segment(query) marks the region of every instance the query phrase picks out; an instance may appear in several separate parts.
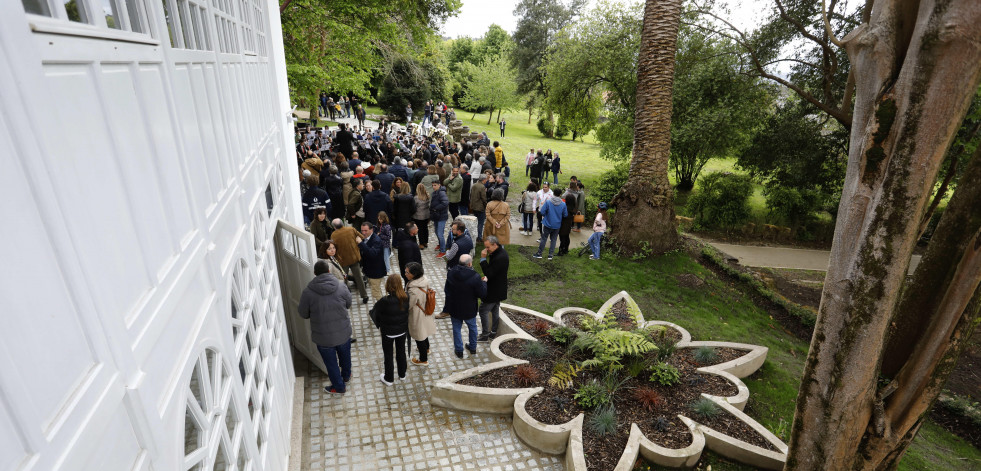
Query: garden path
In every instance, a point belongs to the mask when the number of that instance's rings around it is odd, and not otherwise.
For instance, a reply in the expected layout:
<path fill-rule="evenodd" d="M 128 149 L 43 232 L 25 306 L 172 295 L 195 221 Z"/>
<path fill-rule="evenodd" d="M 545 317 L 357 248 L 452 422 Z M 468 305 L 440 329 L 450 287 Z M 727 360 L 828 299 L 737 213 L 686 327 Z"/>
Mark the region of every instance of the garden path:
<path fill-rule="evenodd" d="M 788 269 L 797 269 L 823 271 L 827 271 L 831 252 L 827 250 L 801 249 L 795 248 L 737 245 L 705 241 L 719 250 L 737 259 L 741 265 L 753 267 L 762 267 Z M 910 264 L 909 273 L 913 273 L 920 260 L 921 255 L 914 255 Z"/>

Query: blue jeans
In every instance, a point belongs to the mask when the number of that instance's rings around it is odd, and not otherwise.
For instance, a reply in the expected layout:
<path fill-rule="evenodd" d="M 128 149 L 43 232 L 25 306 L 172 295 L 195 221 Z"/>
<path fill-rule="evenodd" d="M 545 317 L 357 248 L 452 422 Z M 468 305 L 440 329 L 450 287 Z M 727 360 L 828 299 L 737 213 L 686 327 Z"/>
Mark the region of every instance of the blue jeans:
<path fill-rule="evenodd" d="M 600 257 L 601 241 L 604 232 L 595 232 L 588 238 L 588 244 L 592 252 L 592 256 L 597 259 Z"/>
<path fill-rule="evenodd" d="M 454 351 L 457 353 L 462 353 L 464 348 L 462 340 L 462 327 L 463 323 L 466 323 L 468 330 L 468 350 L 472 351 L 476 351 L 477 341 L 477 328 L 476 317 L 465 320 L 458 319 L 454 317 L 451 317 L 453 331 Z"/>
<path fill-rule="evenodd" d="M 350 380 L 352 367 L 351 358 L 351 339 L 340 345 L 332 347 L 317 346 L 318 350 L 321 355 L 327 369 L 332 388 L 339 392 L 346 392 L 346 382 Z"/>
<path fill-rule="evenodd" d="M 557 178 L 558 173 L 554 172 L 553 173 L 553 184 L 557 185 L 558 183 L 558 176 Z"/>
<path fill-rule="evenodd" d="M 467 204 L 463 204 L 461 203 L 458 208 L 460 216 L 461 215 L 468 215 L 469 213 L 468 206 Z"/>
<path fill-rule="evenodd" d="M 523 220 L 522 229 L 531 232 L 534 226 L 534 213 L 522 213 L 522 222 Z"/>
<path fill-rule="evenodd" d="M 485 211 L 473 211 L 473 215 L 477 218 L 477 238 L 482 240 L 483 228 L 485 220 Z"/>
<path fill-rule="evenodd" d="M 386 272 L 386 273 L 390 272 L 391 268 L 391 259 L 390 261 L 391 253 L 391 249 L 390 247 L 386 247 L 384 248 L 383 249 L 383 255 L 385 264 Z"/>
<path fill-rule="evenodd" d="M 543 230 L 539 247 L 535 255 L 540 256 L 542 255 L 547 240 L 550 240 L 549 256 L 553 255 L 559 231 L 559 228 L 551 228 L 546 225 L 542 225 Z"/>
<path fill-rule="evenodd" d="M 444 236 L 445 229 L 447 221 L 445 219 L 440 221 L 433 221 L 435 235 L 436 235 L 438 243 L 438 252 L 445 252 L 446 246 Z"/>

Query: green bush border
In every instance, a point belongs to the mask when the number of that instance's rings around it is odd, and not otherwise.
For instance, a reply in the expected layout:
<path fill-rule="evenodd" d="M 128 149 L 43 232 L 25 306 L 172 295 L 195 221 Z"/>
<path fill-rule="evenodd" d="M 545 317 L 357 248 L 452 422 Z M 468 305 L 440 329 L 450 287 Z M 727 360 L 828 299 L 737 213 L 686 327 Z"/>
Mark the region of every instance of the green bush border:
<path fill-rule="evenodd" d="M 703 256 L 727 274 L 747 284 L 761 296 L 780 306 L 793 316 L 799 319 L 802 324 L 810 328 L 815 326 L 817 313 L 813 310 L 793 302 L 771 289 L 750 274 L 739 270 L 728 264 L 720 252 L 711 246 L 703 245 L 701 252 Z"/>

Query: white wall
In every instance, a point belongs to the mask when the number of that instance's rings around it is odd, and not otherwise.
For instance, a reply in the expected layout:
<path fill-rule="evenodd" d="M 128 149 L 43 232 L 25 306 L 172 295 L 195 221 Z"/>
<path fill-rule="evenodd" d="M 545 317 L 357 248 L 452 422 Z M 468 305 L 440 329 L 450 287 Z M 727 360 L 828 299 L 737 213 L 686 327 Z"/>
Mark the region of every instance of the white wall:
<path fill-rule="evenodd" d="M 60 18 L 59 1 L 51 0 L 52 18 L 26 14 L 20 2 L 7 0 L 0 4 L 0 213 L 2 220 L 0 295 L 0 469 L 50 470 L 183 469 L 199 462 L 210 467 L 220 443 L 234 463 L 237 454 L 249 457 L 250 469 L 285 470 L 293 381 L 271 240 L 276 218 L 299 221 L 298 198 L 287 191 L 296 174 L 281 42 L 259 32 L 279 31 L 277 3 L 240 0 L 202 3 L 198 25 L 219 50 L 217 16 L 245 21 L 214 6 L 221 4 L 233 12 L 247 11 L 251 29 L 236 28 L 241 45 L 249 34 L 257 54 L 191 50 L 170 45 L 161 1 L 118 2 L 143 7 L 148 34 L 108 30 L 105 25 L 79 25 Z M 205 348 L 211 348 L 229 375 L 214 377 L 225 389 L 208 393 L 205 404 L 215 404 L 219 415 L 205 417 L 198 450 L 185 458 L 185 419 L 194 364 L 208 365 Z M 242 425 L 225 433 L 225 403 Z M 275 205 L 270 216 L 264 192 L 270 185 Z M 232 318 L 232 302 L 239 304 L 238 316 L 256 315 L 239 321 Z M 101 0 L 80 0 L 81 7 L 101 5 Z M 172 8 L 196 5 L 169 0 Z M 232 300 L 233 281 L 242 295 Z"/>

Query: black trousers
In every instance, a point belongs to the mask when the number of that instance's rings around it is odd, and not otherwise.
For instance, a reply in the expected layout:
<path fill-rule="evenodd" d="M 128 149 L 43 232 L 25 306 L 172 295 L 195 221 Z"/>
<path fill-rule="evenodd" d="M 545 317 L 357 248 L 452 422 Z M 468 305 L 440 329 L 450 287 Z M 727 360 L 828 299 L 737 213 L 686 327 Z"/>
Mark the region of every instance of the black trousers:
<path fill-rule="evenodd" d="M 459 215 L 459 204 L 461 203 L 454 203 L 450 202 L 448 208 L 451 215 L 452 219 L 456 219 Z"/>
<path fill-rule="evenodd" d="M 397 363 L 399 378 L 405 378 L 407 368 L 406 351 L 406 340 L 408 336 L 407 333 L 398 337 L 390 338 L 383 334 L 381 336 L 384 360 L 384 373 L 385 381 L 390 382 L 394 382 L 394 372 L 393 355 L 394 357 L 394 363 Z"/>
<path fill-rule="evenodd" d="M 419 360 L 423 362 L 428 362 L 428 354 L 430 346 L 429 340 L 428 338 L 423 340 L 416 340 L 416 345 L 419 352 Z M 411 358 L 411 349 L 412 347 L 411 342 L 407 342 L 407 352 Z"/>
<path fill-rule="evenodd" d="M 418 236 L 419 244 L 428 246 L 429 238 L 429 220 L 414 220 L 415 224 L 416 224 L 419 231 Z"/>
<path fill-rule="evenodd" d="M 574 219 L 570 218 L 563 219 L 559 231 L 559 239 L 560 243 L 559 248 L 559 255 L 568 253 L 571 241 L 570 238 L 570 234 Z"/>

